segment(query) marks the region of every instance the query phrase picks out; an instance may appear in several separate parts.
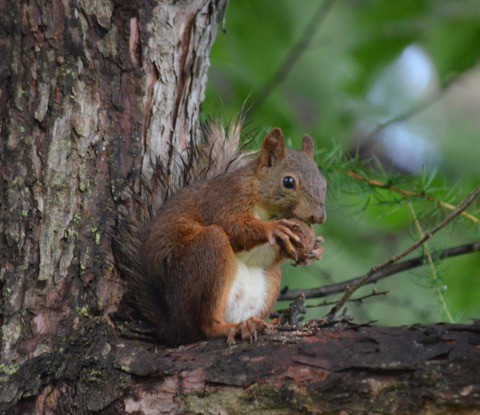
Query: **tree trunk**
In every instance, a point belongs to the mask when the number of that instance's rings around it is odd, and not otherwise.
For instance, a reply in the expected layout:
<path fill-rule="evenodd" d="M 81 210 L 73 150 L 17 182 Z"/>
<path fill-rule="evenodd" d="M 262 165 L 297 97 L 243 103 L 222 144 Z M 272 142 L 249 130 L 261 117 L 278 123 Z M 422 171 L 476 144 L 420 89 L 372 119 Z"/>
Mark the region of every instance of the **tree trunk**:
<path fill-rule="evenodd" d="M 242 343 L 228 349 L 222 339 L 173 349 L 124 337 L 109 317 L 119 304 L 125 285 L 114 270 L 110 235 L 119 205 L 126 203 L 125 187 L 138 186 L 138 174 L 150 175 L 155 159 L 172 164 L 174 151 L 182 151 L 196 135 L 200 104 L 204 95 L 210 50 L 228 0 L 155 1 L 95 0 L 7 0 L 0 3 L 0 138 L 0 295 L 1 313 L 0 412 L 13 414 L 162 413 L 266 413 L 342 413 L 436 412 L 440 408 L 466 413 L 480 409 L 478 376 L 480 335 L 478 326 L 435 326 L 428 328 L 384 329 L 354 326 L 321 329 L 311 326 L 300 333 L 275 333 L 252 345 Z"/>
<path fill-rule="evenodd" d="M 150 161 L 160 157 L 168 161 L 171 148 L 184 149 L 196 133 L 200 104 L 203 99 L 209 62 L 209 53 L 226 6 L 227 0 L 156 1 L 90 0 L 10 0 L 0 2 L 1 35 L 0 40 L 0 131 L 2 143 L 0 150 L 0 230 L 2 330 L 1 350 L 3 363 L 17 365 L 51 350 L 55 336 L 69 336 L 78 326 L 81 316 L 99 316 L 106 321 L 119 302 L 123 286 L 113 271 L 110 233 L 115 221 L 116 204 L 121 203 L 125 186 L 134 184 L 135 172 L 149 173 Z"/>

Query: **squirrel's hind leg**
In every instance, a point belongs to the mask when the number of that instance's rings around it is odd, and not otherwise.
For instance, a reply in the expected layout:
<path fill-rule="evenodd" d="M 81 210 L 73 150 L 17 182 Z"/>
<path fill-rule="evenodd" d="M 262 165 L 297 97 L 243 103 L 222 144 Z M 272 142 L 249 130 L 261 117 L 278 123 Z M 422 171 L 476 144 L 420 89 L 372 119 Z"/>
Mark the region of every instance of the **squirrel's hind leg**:
<path fill-rule="evenodd" d="M 182 262 L 170 275 L 171 285 L 177 285 L 173 289 L 176 295 L 175 307 L 179 309 L 170 325 L 178 329 L 177 336 L 188 336 L 187 342 L 201 338 L 228 337 L 229 333 L 236 328 L 237 324 L 230 324 L 225 322 L 225 313 L 229 292 L 231 288 L 236 268 L 236 258 L 227 235 L 223 229 L 217 225 L 194 227 L 189 231 L 188 244 L 182 246 L 182 252 L 176 252 Z M 188 333 L 197 333 L 194 337 Z M 182 284 L 175 284 L 180 279 Z"/>
<path fill-rule="evenodd" d="M 175 301 L 180 309 L 171 324 L 178 329 L 177 336 L 187 336 L 189 341 L 202 337 L 212 338 L 226 337 L 229 344 L 234 343 L 234 339 L 238 334 L 243 340 L 255 341 L 257 334 L 265 329 L 266 323 L 259 318 L 253 317 L 239 323 L 227 323 L 225 319 L 228 299 L 237 268 L 237 258 L 232 248 L 227 234 L 220 226 L 212 225 L 204 227 L 197 227 L 190 232 L 188 244 L 183 246 L 181 257 L 181 266 L 171 271 L 178 275 L 172 275 L 172 286 L 179 277 L 182 281 L 181 291 L 174 289 L 177 298 Z M 198 333 L 192 336 L 188 333 Z"/>

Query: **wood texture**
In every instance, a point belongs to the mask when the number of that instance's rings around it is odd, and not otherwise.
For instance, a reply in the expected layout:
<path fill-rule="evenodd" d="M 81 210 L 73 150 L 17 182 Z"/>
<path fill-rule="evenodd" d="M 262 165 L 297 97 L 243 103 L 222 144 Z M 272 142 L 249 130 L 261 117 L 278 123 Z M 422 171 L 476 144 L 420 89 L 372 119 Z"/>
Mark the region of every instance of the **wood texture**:
<path fill-rule="evenodd" d="M 11 414 L 39 413 L 110 414 L 168 414 L 172 413 L 201 414 L 346 414 L 480 414 L 480 325 L 440 325 L 391 328 L 345 324 L 321 328 L 312 323 L 299 332 L 277 332 L 262 336 L 253 344 L 239 342 L 229 348 L 223 340 L 201 342 L 175 349 L 169 349 L 153 344 L 119 337 L 108 327 L 85 317 L 76 333 L 67 338 L 57 338 L 53 352 L 43 354 L 16 368 L 15 374 L 1 376 L 0 410 L 11 410 Z"/>
<path fill-rule="evenodd" d="M 140 185 L 136 179 L 140 172 L 148 176 L 152 161 L 159 157 L 174 171 L 175 151 L 180 151 L 194 138 L 205 87 L 209 53 L 228 1 L 222 0 L 158 1 L 150 0 L 7 0 L 0 2 L 0 351 L 0 414 L 46 414 L 271 413 L 479 413 L 480 330 L 478 325 L 387 328 L 348 325 L 326 328 L 311 326 L 302 332 L 282 332 L 263 337 L 255 344 L 240 343 L 228 349 L 222 340 L 197 343 L 176 350 L 125 337 L 111 315 L 119 303 L 124 284 L 113 269 L 110 235 L 118 206 L 126 203 L 124 187 Z"/>
<path fill-rule="evenodd" d="M 0 62 L 0 259 L 2 360 L 17 364 L 51 350 L 53 334 L 69 334 L 82 315 L 107 316 L 117 307 L 124 285 L 113 272 L 110 233 L 114 225 L 116 206 L 122 203 L 125 186 L 132 186 L 142 168 L 147 174 L 152 159 L 160 157 L 168 162 L 172 148 L 183 149 L 195 134 L 209 66 L 209 53 L 226 6 L 226 0 L 159 1 L 65 0 L 9 0 L 0 2 L 0 48 L 2 55 Z"/>

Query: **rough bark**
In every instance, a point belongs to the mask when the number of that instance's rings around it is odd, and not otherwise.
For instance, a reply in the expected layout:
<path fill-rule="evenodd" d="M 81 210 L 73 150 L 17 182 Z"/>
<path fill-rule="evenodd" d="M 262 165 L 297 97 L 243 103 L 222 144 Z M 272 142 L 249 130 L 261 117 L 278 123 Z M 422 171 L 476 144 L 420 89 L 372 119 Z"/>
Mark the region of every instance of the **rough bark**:
<path fill-rule="evenodd" d="M 119 302 L 123 286 L 112 271 L 111 243 L 108 231 L 114 225 L 116 204 L 120 203 L 125 186 L 133 184 L 134 173 L 143 169 L 147 175 L 151 160 L 160 157 L 167 159 L 171 148 L 183 149 L 195 134 L 206 81 L 210 50 L 226 6 L 226 0 L 158 1 L 85 0 L 11 0 L 0 2 L 0 89 L 0 206 L 0 261 L 2 353 L 3 360 L 15 364 L 49 351 L 52 345 L 52 334 L 68 335 L 77 324 L 80 315 L 96 315 L 106 318 Z"/>
<path fill-rule="evenodd" d="M 201 342 L 175 349 L 169 349 L 153 344 L 118 337 L 110 328 L 92 319 L 85 318 L 77 332 L 69 338 L 57 339 L 54 352 L 45 353 L 23 364 L 11 375 L 0 378 L 4 387 L 0 395 L 0 410 L 12 410 L 8 413 L 75 414 L 164 414 L 175 413 L 198 414 L 285 414 L 289 413 L 332 414 L 480 414 L 480 325 L 442 325 L 390 328 L 345 324 L 320 328 L 312 324 L 298 332 L 278 332 L 263 336 L 254 344 L 240 343 L 228 348 L 224 340 Z"/>
<path fill-rule="evenodd" d="M 0 411 L 16 414 L 159 413 L 182 412 L 193 413 L 296 413 L 300 411 L 316 413 L 385 413 L 434 412 L 447 408 L 462 413 L 478 411 L 479 326 L 435 326 L 428 328 L 385 329 L 353 326 L 323 329 L 300 335 L 284 333 L 267 336 L 254 345 L 240 344 L 228 349 L 221 340 L 172 349 L 123 337 L 109 317 L 119 303 L 125 285 L 113 269 L 110 235 L 118 205 L 124 203 L 125 186 L 138 186 L 138 173 L 150 174 L 152 161 L 159 157 L 167 164 L 195 137 L 200 106 L 204 93 L 209 52 L 228 0 L 155 1 L 151 0 L 7 0 L 0 3 L 0 296 L 1 314 Z"/>

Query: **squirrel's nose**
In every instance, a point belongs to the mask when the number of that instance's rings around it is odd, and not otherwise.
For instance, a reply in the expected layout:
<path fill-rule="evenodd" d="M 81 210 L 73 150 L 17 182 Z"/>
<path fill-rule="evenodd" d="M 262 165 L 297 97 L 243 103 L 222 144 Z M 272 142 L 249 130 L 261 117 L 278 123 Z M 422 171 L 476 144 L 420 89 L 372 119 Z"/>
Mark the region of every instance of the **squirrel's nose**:
<path fill-rule="evenodd" d="M 318 215 L 312 215 L 311 219 L 311 223 L 318 224 L 323 224 L 326 220 L 327 216 L 325 212 L 322 212 Z"/>

